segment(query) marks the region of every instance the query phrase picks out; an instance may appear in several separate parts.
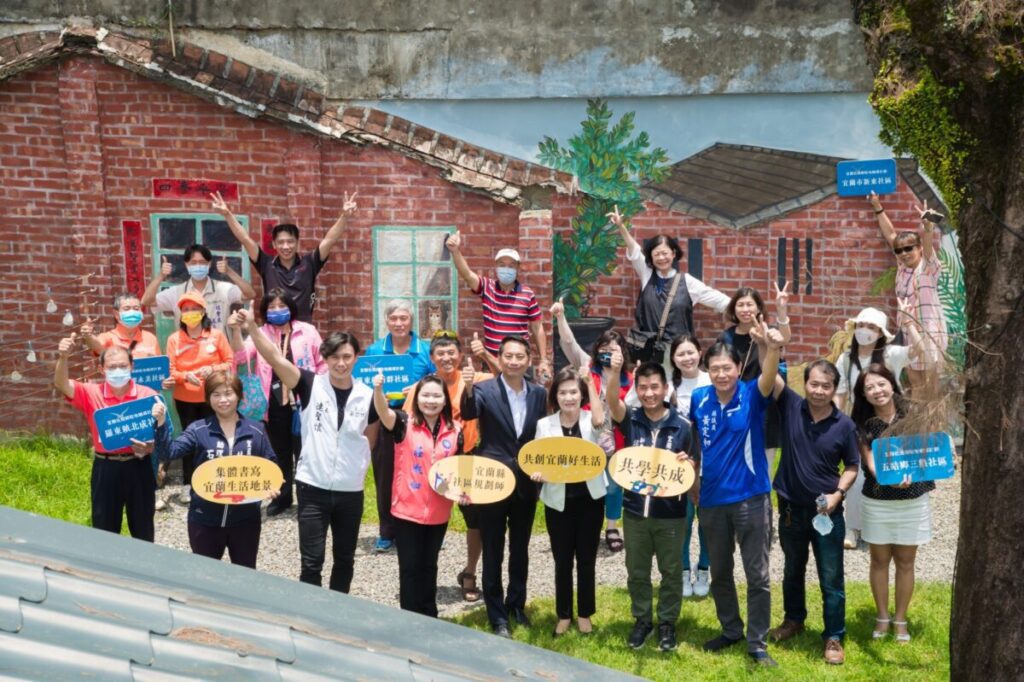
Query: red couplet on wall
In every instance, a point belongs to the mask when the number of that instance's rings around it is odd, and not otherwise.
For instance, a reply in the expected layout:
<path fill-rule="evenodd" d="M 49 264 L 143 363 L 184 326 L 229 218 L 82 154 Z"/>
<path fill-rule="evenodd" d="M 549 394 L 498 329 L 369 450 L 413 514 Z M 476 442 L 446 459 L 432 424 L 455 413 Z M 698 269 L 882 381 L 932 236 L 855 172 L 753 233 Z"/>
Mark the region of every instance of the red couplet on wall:
<path fill-rule="evenodd" d="M 261 220 L 261 245 L 264 252 L 271 256 L 276 256 L 276 250 L 273 246 L 272 231 L 274 226 L 278 224 L 277 220 L 272 218 Z"/>
<path fill-rule="evenodd" d="M 144 292 L 145 286 L 144 257 L 141 221 L 136 220 L 122 220 L 122 232 L 124 251 L 124 257 L 125 287 L 127 291 L 141 298 Z"/>
<path fill-rule="evenodd" d="M 225 201 L 234 201 L 238 199 L 238 184 L 233 182 L 199 179 L 154 178 L 153 183 L 153 198 L 159 198 L 163 197 L 170 198 L 189 198 L 209 200 L 211 194 L 219 192 Z"/>

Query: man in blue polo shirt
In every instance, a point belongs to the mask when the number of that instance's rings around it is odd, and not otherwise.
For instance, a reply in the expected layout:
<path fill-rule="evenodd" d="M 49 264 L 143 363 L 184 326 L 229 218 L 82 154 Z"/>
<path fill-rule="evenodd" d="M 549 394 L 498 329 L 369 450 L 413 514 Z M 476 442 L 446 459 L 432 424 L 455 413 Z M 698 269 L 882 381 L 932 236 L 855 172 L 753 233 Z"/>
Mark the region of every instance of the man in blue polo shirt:
<path fill-rule="evenodd" d="M 824 638 L 824 658 L 829 664 L 842 664 L 844 660 L 842 642 L 845 632 L 844 554 L 843 542 L 845 533 L 842 502 L 856 478 L 860 459 L 854 422 L 834 406 L 832 401 L 840 378 L 837 368 L 828 360 L 817 360 L 805 368 L 805 400 L 790 388 L 783 388 L 777 402 L 782 419 L 782 456 L 773 485 L 778 495 L 779 537 L 785 558 L 783 585 L 784 619 L 780 626 L 771 630 L 768 636 L 774 641 L 784 641 L 802 632 L 807 614 L 805 594 L 805 575 L 810 546 L 815 556 L 823 602 Z M 824 495 L 824 512 L 830 520 L 831 530 L 823 535 L 813 527 L 814 518 L 821 512 L 817 499 Z M 845 468 L 840 476 L 840 462 Z"/>
<path fill-rule="evenodd" d="M 723 634 L 703 645 L 706 651 L 718 651 L 743 640 L 743 621 L 740 615 L 733 573 L 735 545 L 739 545 L 748 587 L 747 602 L 748 623 L 747 634 L 748 653 L 757 664 L 774 667 L 776 663 L 766 652 L 766 638 L 770 623 L 770 590 L 769 559 L 771 532 L 770 477 L 764 451 L 764 409 L 775 395 L 780 349 L 785 342 L 781 332 L 762 323 L 749 331 L 754 341 L 766 343 L 767 352 L 761 363 L 762 373 L 757 379 L 739 381 L 743 361 L 734 347 L 719 341 L 708 350 L 706 360 L 712 385 L 698 388 L 692 393 L 689 418 L 693 424 L 702 454 L 699 512 L 706 539 L 712 576 L 711 590 Z"/>

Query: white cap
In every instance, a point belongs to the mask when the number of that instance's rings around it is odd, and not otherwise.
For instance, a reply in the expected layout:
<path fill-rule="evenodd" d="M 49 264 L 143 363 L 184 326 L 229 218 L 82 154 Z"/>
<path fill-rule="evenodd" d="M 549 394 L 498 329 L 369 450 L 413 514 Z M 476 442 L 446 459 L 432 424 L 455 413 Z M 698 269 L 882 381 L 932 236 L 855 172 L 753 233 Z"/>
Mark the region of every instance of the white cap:
<path fill-rule="evenodd" d="M 892 341 L 894 335 L 887 329 L 888 319 L 886 313 L 873 307 L 869 307 L 860 311 L 856 318 L 847 322 L 853 327 L 858 323 L 869 323 L 882 330 L 887 342 Z"/>
<path fill-rule="evenodd" d="M 495 261 L 499 260 L 504 257 L 509 257 L 518 263 L 522 262 L 521 261 L 520 256 L 516 250 L 508 248 L 504 248 L 499 250 L 495 256 Z"/>

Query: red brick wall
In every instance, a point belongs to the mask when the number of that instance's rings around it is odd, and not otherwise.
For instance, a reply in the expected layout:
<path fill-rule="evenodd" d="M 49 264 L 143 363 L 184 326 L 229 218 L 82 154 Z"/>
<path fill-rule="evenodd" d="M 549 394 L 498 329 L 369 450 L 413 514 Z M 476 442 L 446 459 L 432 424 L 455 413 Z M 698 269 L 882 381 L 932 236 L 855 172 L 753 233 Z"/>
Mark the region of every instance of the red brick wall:
<path fill-rule="evenodd" d="M 0 292 L 9 316 L 0 325 L 0 428 L 83 432 L 82 420 L 60 402 L 50 384 L 58 339 L 68 331 L 60 323 L 66 308 L 77 310 L 82 298 L 78 284 L 54 288 L 59 314 L 46 314 L 46 283 L 93 272 L 91 300 L 98 304 L 103 329 L 112 324 L 108 301 L 124 284 L 120 220 L 141 220 L 144 228 L 147 282 L 150 272 L 149 214 L 160 212 L 209 212 L 209 202 L 150 197 L 154 177 L 206 178 L 239 182 L 240 199 L 231 208 L 249 218 L 252 235 L 257 236 L 261 219 L 296 222 L 302 230 L 302 249 L 313 249 L 341 210 L 343 192 L 358 192 L 359 210 L 319 279 L 317 322 L 322 331 L 353 330 L 366 344 L 372 340 L 372 227 L 381 225 L 450 226 L 462 229 L 468 261 L 478 271 L 493 271 L 493 252 L 502 245 L 542 254 L 536 235 L 550 229 L 542 219 L 526 217 L 520 225 L 520 210 L 442 180 L 439 170 L 380 147 L 361 147 L 302 134 L 272 123 L 257 121 L 95 59 L 81 56 L 0 83 L 0 205 L 4 205 L 8 238 L 0 244 Z M 459 326 L 464 335 L 480 325 L 479 301 L 459 282 Z M 543 301 L 550 301 L 549 266 L 536 270 L 538 281 L 529 281 Z M 93 362 L 81 351 L 72 361 L 72 378 L 94 374 Z M 33 365 L 25 361 L 29 337 L 40 360 Z M 21 383 L 10 382 L 12 369 L 25 376 Z"/>
<path fill-rule="evenodd" d="M 730 295 L 740 286 L 753 286 L 766 300 L 773 321 L 772 286 L 777 274 L 777 244 L 779 237 L 813 239 L 812 294 L 805 294 L 805 275 L 801 274 L 799 291 L 791 297 L 790 314 L 794 339 L 787 348 L 787 359 L 794 364 L 826 355 L 828 338 L 863 307 L 876 306 L 890 314 L 890 330 L 894 330 L 895 299 L 891 296 L 870 296 L 871 283 L 896 262 L 881 236 L 871 207 L 865 199 L 831 196 L 811 207 L 784 216 L 769 223 L 740 230 L 726 228 L 648 203 L 646 211 L 632 220 L 638 242 L 663 232 L 678 238 L 685 254 L 688 238 L 703 238 L 703 282 Z M 639 282 L 622 250 L 614 275 L 600 279 L 590 314 L 615 317 L 618 329 L 625 330 L 631 326 Z M 916 197 L 902 180 L 897 194 L 883 197 L 887 212 L 898 230 L 917 228 Z M 717 313 L 699 306 L 695 309 L 695 327 L 705 348 L 729 324 Z M 566 232 L 575 211 L 567 198 L 560 198 L 555 208 L 554 230 Z M 787 273 L 792 278 L 792 241 L 787 242 Z M 806 268 L 805 254 L 801 243 L 800 268 Z"/>

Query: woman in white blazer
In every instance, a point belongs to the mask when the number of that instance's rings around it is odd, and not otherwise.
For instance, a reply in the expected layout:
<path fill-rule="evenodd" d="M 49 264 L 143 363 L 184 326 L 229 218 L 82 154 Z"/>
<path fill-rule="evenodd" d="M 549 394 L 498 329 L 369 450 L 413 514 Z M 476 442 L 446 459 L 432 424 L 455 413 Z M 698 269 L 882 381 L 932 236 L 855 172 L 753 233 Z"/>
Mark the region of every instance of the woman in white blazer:
<path fill-rule="evenodd" d="M 596 559 L 604 517 L 605 473 L 601 473 L 583 483 L 543 483 L 540 496 L 545 505 L 545 517 L 555 563 L 555 590 L 558 621 L 553 633 L 556 637 L 565 633 L 570 626 L 573 610 L 573 566 L 575 561 L 577 576 L 577 625 L 580 632 L 588 635 L 592 630 L 591 618 L 596 608 Z M 536 438 L 568 436 L 582 438 L 596 443 L 605 417 L 591 372 L 581 373 L 572 368 L 563 368 L 553 379 L 548 397 L 548 407 L 553 413 L 537 423 Z M 534 474 L 534 481 L 544 481 L 539 474 Z M 590 413 L 581 409 L 589 403 Z"/>

